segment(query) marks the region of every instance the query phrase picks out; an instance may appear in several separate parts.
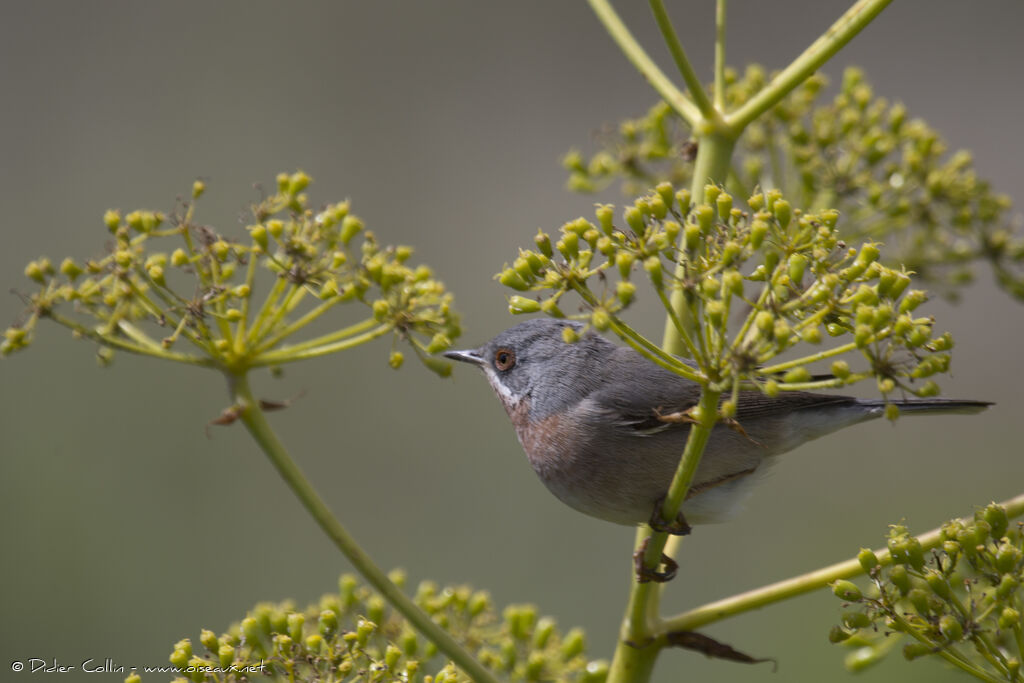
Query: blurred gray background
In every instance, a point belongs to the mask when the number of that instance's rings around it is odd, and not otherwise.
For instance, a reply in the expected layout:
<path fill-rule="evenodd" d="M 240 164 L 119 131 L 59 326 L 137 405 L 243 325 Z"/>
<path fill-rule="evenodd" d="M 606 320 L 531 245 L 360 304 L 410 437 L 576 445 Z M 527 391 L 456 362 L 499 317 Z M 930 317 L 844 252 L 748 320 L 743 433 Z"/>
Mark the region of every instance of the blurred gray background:
<path fill-rule="evenodd" d="M 0 235 L 0 322 L 18 318 L 23 266 L 30 258 L 97 255 L 107 237 L 99 219 L 107 207 L 169 209 L 197 175 L 209 181 L 199 219 L 236 236 L 255 181 L 272 184 L 275 172 L 303 168 L 314 177 L 313 203 L 352 197 L 354 209 L 386 241 L 412 244 L 455 293 L 467 330 L 463 343 L 474 346 L 510 324 L 503 288 L 490 278 L 537 231 L 589 212 L 596 197 L 567 194 L 559 158 L 569 146 L 588 147 L 601 124 L 644 112 L 655 99 L 582 2 L 446 2 L 3 3 L 0 9 Z M 0 679 L 18 680 L 9 662 L 37 657 L 77 666 L 88 656 L 133 665 L 164 663 L 176 639 L 226 627 L 258 600 L 293 598 L 303 604 L 332 589 L 348 565 L 319 532 L 240 428 L 203 429 L 227 404 L 223 383 L 213 374 L 119 355 L 109 370 L 96 367 L 93 348 L 51 324 L 28 351 L 0 362 L 0 592 Z M 532 600 L 564 626 L 586 626 L 592 656 L 610 656 L 627 590 L 632 530 L 586 518 L 558 503 L 535 478 L 485 380 L 463 366 L 444 382 L 411 362 L 398 374 L 386 365 L 388 345 L 383 342 L 289 369 L 283 379 L 256 378 L 258 393 L 276 399 L 307 392 L 292 409 L 272 415 L 273 423 L 331 505 L 384 567 L 405 566 L 413 581 L 468 582 L 491 590 L 498 605 Z M 1024 470 L 1019 441 L 1023 310 L 993 286 L 986 269 L 958 306 L 934 301 L 930 309 L 957 340 L 954 377 L 944 380 L 945 395 L 998 401 L 984 416 L 868 424 L 805 446 L 778 463 L 736 522 L 699 529 L 686 543 L 679 578 L 668 587 L 667 613 L 849 557 L 862 545 L 879 546 L 889 523 L 902 519 L 919 532 L 981 504 L 1021 492 Z M 1023 202 L 1024 142 L 1021 133 L 1022 3 L 898 2 L 826 67 L 835 82 L 846 64 L 863 64 L 878 93 L 903 101 L 958 146 L 974 150 L 980 173 Z M 825 640 L 840 605 L 825 591 L 709 627 L 708 633 L 754 655 L 777 657 L 780 670 L 709 661 L 690 652 L 665 652 L 657 680 L 814 681 L 843 678 L 841 649 Z M 846 3 L 732 1 L 728 61 L 781 67 L 832 22 Z M 713 2 L 670 2 L 681 36 L 703 78 L 710 79 Z M 936 661 L 907 665 L 898 657 L 862 677 L 867 681 L 953 680 Z M 645 3 L 621 1 L 619 10 L 667 71 L 672 72 Z M 121 675 L 50 674 L 63 682 L 121 680 Z M 661 317 L 651 314 L 637 326 L 660 336 Z"/>

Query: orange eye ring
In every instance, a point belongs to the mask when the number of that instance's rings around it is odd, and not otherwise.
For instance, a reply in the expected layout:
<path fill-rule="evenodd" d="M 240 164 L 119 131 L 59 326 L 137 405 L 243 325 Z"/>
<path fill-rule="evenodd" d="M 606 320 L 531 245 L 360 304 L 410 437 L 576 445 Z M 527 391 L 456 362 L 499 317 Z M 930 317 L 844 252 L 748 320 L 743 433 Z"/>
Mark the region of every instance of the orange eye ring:
<path fill-rule="evenodd" d="M 510 349 L 506 348 L 500 348 L 495 351 L 494 358 L 494 366 L 499 371 L 506 371 L 510 369 L 515 365 L 516 359 L 514 352 Z"/>

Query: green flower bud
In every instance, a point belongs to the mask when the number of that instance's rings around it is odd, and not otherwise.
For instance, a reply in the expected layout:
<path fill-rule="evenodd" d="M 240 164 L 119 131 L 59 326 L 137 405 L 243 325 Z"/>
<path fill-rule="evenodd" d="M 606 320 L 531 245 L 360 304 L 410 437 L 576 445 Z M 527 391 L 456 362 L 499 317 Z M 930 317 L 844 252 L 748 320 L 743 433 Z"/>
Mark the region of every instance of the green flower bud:
<path fill-rule="evenodd" d="M 426 351 L 431 354 L 435 354 L 448 348 L 452 345 L 452 341 L 447 336 L 442 333 L 436 333 L 427 346 Z"/>
<path fill-rule="evenodd" d="M 691 206 L 692 200 L 691 192 L 687 189 L 681 189 L 674 194 L 679 207 L 680 214 L 684 215 L 689 212 Z"/>
<path fill-rule="evenodd" d="M 628 279 L 630 275 L 633 264 L 635 260 L 635 257 L 632 253 L 623 251 L 618 253 L 615 258 L 620 275 L 624 279 Z"/>
<path fill-rule="evenodd" d="M 926 583 L 935 595 L 944 600 L 949 600 L 951 593 L 950 587 L 945 576 L 939 571 L 929 568 L 924 568 L 924 574 Z"/>
<path fill-rule="evenodd" d="M 864 572 L 870 575 L 873 570 L 880 565 L 878 558 L 872 550 L 862 547 L 857 556 L 858 561 Z"/>
<path fill-rule="evenodd" d="M 777 381 L 773 380 L 769 380 L 763 384 L 763 389 L 764 393 L 770 398 L 774 398 L 778 396 L 780 390 Z"/>
<path fill-rule="evenodd" d="M 708 205 L 715 204 L 722 192 L 722 190 L 719 186 L 712 184 L 706 184 L 704 187 L 704 200 Z"/>
<path fill-rule="evenodd" d="M 287 615 L 286 620 L 286 626 L 288 635 L 293 641 L 300 642 L 302 638 L 303 628 L 305 620 L 304 614 L 292 612 Z"/>
<path fill-rule="evenodd" d="M 732 240 L 728 240 L 723 247 L 721 260 L 724 266 L 732 265 L 735 260 L 740 256 L 742 249 L 740 244 Z"/>
<path fill-rule="evenodd" d="M 566 261 L 570 261 L 579 254 L 579 238 L 577 234 L 573 232 L 564 232 L 562 238 L 556 242 L 555 247 Z"/>
<path fill-rule="evenodd" d="M 883 394 L 887 394 L 892 392 L 895 388 L 895 382 L 890 378 L 880 378 L 877 383 L 879 392 Z"/>
<path fill-rule="evenodd" d="M 835 625 L 830 630 L 828 638 L 830 643 L 837 644 L 847 640 L 852 636 L 849 632 L 837 625 Z"/>
<path fill-rule="evenodd" d="M 743 296 L 743 278 L 739 271 L 732 269 L 728 269 L 722 275 L 722 297 L 724 298 L 729 295 Z"/>
<path fill-rule="evenodd" d="M 177 248 L 171 255 L 171 262 L 173 266 L 180 267 L 186 265 L 189 261 L 188 257 L 183 249 Z"/>
<path fill-rule="evenodd" d="M 614 230 L 613 219 L 614 221 L 614 206 L 610 204 L 602 204 L 597 206 L 595 213 L 602 231 L 607 235 L 611 235 Z"/>
<path fill-rule="evenodd" d="M 905 565 L 901 564 L 897 564 L 890 569 L 889 574 L 889 579 L 900 592 L 903 597 L 907 595 L 911 588 L 910 578 Z"/>
<path fill-rule="evenodd" d="M 530 286 L 528 282 L 521 277 L 514 269 L 508 268 L 499 274 L 499 282 L 503 285 L 519 291 L 524 291 L 529 290 Z"/>
<path fill-rule="evenodd" d="M 927 300 L 927 295 L 924 291 L 918 290 L 910 290 L 903 298 L 900 303 L 898 309 L 899 313 L 908 313 L 912 311 Z"/>
<path fill-rule="evenodd" d="M 351 215 L 346 215 L 342 221 L 339 236 L 341 243 L 347 246 L 356 235 L 363 230 L 364 226 L 363 222 L 355 216 Z"/>
<path fill-rule="evenodd" d="M 963 636 L 963 628 L 961 623 L 956 617 L 947 614 L 941 617 L 939 621 L 939 628 L 941 633 L 950 641 L 957 641 Z"/>
<path fill-rule="evenodd" d="M 733 200 L 732 196 L 727 193 L 723 192 L 714 200 L 720 220 L 724 221 L 728 221 L 732 210 Z"/>
<path fill-rule="evenodd" d="M 714 327 L 721 327 L 724 319 L 725 307 L 724 303 L 719 300 L 713 300 L 706 303 L 705 308 L 705 312 L 709 320 Z"/>
<path fill-rule="evenodd" d="M 212 653 L 217 653 L 220 646 L 219 640 L 214 632 L 207 629 L 201 629 L 200 641 L 206 649 Z"/>
<path fill-rule="evenodd" d="M 912 642 L 903 646 L 903 654 L 906 659 L 911 661 L 920 657 L 931 654 L 936 650 L 932 647 L 925 643 L 917 642 Z"/>
<path fill-rule="evenodd" d="M 560 652 L 564 661 L 567 661 L 583 653 L 585 646 L 585 639 L 583 631 L 578 628 L 573 628 L 568 631 L 562 641 Z"/>
<path fill-rule="evenodd" d="M 663 279 L 662 266 L 660 258 L 656 256 L 651 256 L 644 260 L 644 267 L 656 289 L 660 289 L 663 285 Z"/>
<path fill-rule="evenodd" d="M 119 227 L 121 220 L 121 215 L 119 211 L 110 209 L 106 211 L 103 217 L 103 221 L 110 231 L 113 232 Z"/>
<path fill-rule="evenodd" d="M 700 226 L 695 224 L 690 223 L 685 226 L 684 231 L 684 240 L 685 248 L 690 251 L 694 251 L 700 246 L 703 236 Z"/>
<path fill-rule="evenodd" d="M 764 336 L 770 336 L 774 330 L 775 318 L 769 311 L 760 311 L 755 315 L 754 322 L 755 326 Z"/>
<path fill-rule="evenodd" d="M 777 199 L 772 206 L 772 212 L 774 215 L 781 228 L 786 229 L 791 221 L 792 215 L 792 209 L 788 201 L 781 199 Z"/>
<path fill-rule="evenodd" d="M 302 171 L 297 171 L 290 176 L 288 180 L 287 191 L 288 195 L 296 195 L 306 188 L 312 180 L 307 174 Z"/>
<path fill-rule="evenodd" d="M 758 219 L 753 222 L 750 227 L 750 231 L 749 235 L 750 245 L 755 250 L 760 248 L 769 230 L 769 224 L 763 220 Z"/>
<path fill-rule="evenodd" d="M 709 234 L 711 230 L 714 221 L 715 211 L 708 204 L 701 204 L 694 208 L 694 216 L 703 234 Z"/>
<path fill-rule="evenodd" d="M 1005 607 L 1000 614 L 998 621 L 999 628 L 1003 630 L 1009 630 L 1021 627 L 1022 623 L 1021 618 L 1021 614 L 1018 610 L 1011 607 Z"/>
<path fill-rule="evenodd" d="M 986 506 L 982 512 L 982 517 L 991 527 L 993 538 L 1001 538 L 1005 535 L 1008 525 L 1008 518 L 1005 508 L 993 502 Z"/>
<path fill-rule="evenodd" d="M 852 582 L 847 580 L 837 580 L 830 585 L 834 595 L 845 601 L 852 602 L 858 602 L 864 597 L 858 586 Z"/>
<path fill-rule="evenodd" d="M 820 329 L 816 327 L 808 327 L 803 330 L 800 335 L 801 339 L 806 342 L 812 344 L 819 344 L 822 340 Z"/>
<path fill-rule="evenodd" d="M 509 313 L 514 314 L 534 313 L 541 311 L 541 305 L 538 301 L 517 295 L 509 297 Z"/>
<path fill-rule="evenodd" d="M 638 235 L 642 235 L 645 229 L 643 213 L 637 206 L 626 207 L 623 216 L 625 221 L 632 231 Z"/>
<path fill-rule="evenodd" d="M 873 329 L 870 325 L 862 324 L 856 326 L 854 332 L 854 339 L 855 343 L 859 348 L 863 348 L 872 340 L 874 333 Z"/>
<path fill-rule="evenodd" d="M 184 668 L 188 666 L 188 661 L 191 656 L 190 652 L 180 649 L 175 649 L 170 656 L 169 660 L 172 665 L 179 668 Z"/>
<path fill-rule="evenodd" d="M 535 237 L 535 243 L 542 254 L 550 259 L 553 255 L 552 244 L 549 236 L 545 233 L 538 231 L 538 233 Z"/>
<path fill-rule="evenodd" d="M 857 611 L 842 613 L 841 620 L 844 626 L 849 629 L 858 629 L 870 626 L 871 620 L 867 614 Z"/>
<path fill-rule="evenodd" d="M 1015 572 L 1019 570 L 1022 556 L 1021 551 L 1016 547 L 1010 543 L 1003 543 L 997 548 L 995 559 L 995 565 L 999 572 L 1004 573 Z"/>
<path fill-rule="evenodd" d="M 880 251 L 876 243 L 867 243 L 862 246 L 857 255 L 856 259 L 856 263 L 867 266 L 876 261 L 880 255 Z"/>
<path fill-rule="evenodd" d="M 880 661 L 884 655 L 884 651 L 871 646 L 864 646 L 858 648 L 849 654 L 844 659 L 844 665 L 848 671 L 856 673 L 865 670 Z"/>
<path fill-rule="evenodd" d="M 918 390 L 914 392 L 916 396 L 924 398 L 938 396 L 940 393 L 940 388 L 936 382 L 929 380 L 922 385 Z"/>
<path fill-rule="evenodd" d="M 597 331 L 605 332 L 610 326 L 611 322 L 611 318 L 608 313 L 608 312 L 603 309 L 597 309 L 593 311 L 591 318 L 591 323 Z"/>
<path fill-rule="evenodd" d="M 807 260 L 806 256 L 800 253 L 795 253 L 790 256 L 788 263 L 788 273 L 792 282 L 797 286 L 802 281 L 807 264 Z"/>
<path fill-rule="evenodd" d="M 1004 574 L 996 588 L 995 594 L 998 599 L 1005 600 L 1015 592 L 1019 586 L 1019 582 L 1012 574 Z"/>
<path fill-rule="evenodd" d="M 628 306 L 635 299 L 636 287 L 633 283 L 625 281 L 619 281 L 616 286 L 616 293 L 619 301 L 623 307 Z"/>
<path fill-rule="evenodd" d="M 900 408 L 896 404 L 892 403 L 888 403 L 885 407 L 885 418 L 890 421 L 894 421 L 899 418 L 900 412 Z"/>
<path fill-rule="evenodd" d="M 811 374 L 806 368 L 801 366 L 801 367 L 794 368 L 786 372 L 783 379 L 786 383 L 801 383 L 811 381 Z"/>
<path fill-rule="evenodd" d="M 580 337 L 578 332 L 574 328 L 566 326 L 568 327 L 563 328 L 562 333 L 563 341 L 566 343 L 574 343 L 578 341 Z"/>
<path fill-rule="evenodd" d="M 318 634 L 311 634 L 304 640 L 306 649 L 313 653 L 319 653 L 324 646 L 324 640 L 322 636 Z"/>
<path fill-rule="evenodd" d="M 911 282 L 910 277 L 904 273 L 887 269 L 882 272 L 879 278 L 878 289 L 880 296 L 894 300 L 898 299 L 901 294 Z"/>
<path fill-rule="evenodd" d="M 776 341 L 781 344 L 789 343 L 792 333 L 792 329 L 789 323 L 784 319 L 779 319 L 774 322 L 773 335 Z M 809 373 L 807 373 L 808 380 L 810 376 Z"/>

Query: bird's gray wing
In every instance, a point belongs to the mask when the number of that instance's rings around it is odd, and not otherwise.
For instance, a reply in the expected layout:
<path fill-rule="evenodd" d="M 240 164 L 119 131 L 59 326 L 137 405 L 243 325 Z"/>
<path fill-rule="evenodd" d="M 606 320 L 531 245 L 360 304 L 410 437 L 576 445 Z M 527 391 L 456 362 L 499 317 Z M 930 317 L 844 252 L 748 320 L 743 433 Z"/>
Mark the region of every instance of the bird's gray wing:
<path fill-rule="evenodd" d="M 689 430 L 686 422 L 666 422 L 663 417 L 688 410 L 697 404 L 700 394 L 699 385 L 656 365 L 629 348 L 619 346 L 603 371 L 603 382 L 588 398 L 588 408 L 606 424 L 612 424 L 642 437 L 671 429 Z M 808 408 L 836 407 L 857 403 L 854 397 L 803 392 L 783 392 L 773 399 L 758 391 L 740 391 L 736 418 L 741 428 L 745 423 L 777 419 Z"/>

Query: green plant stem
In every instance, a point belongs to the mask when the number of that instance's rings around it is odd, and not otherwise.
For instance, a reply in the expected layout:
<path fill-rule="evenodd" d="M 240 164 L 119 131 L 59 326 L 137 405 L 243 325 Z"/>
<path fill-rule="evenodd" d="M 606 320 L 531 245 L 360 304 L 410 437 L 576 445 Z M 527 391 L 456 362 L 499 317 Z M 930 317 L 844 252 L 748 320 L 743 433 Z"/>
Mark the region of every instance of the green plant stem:
<path fill-rule="evenodd" d="M 868 25 L 893 0 L 858 0 L 827 30 L 799 56 L 772 80 L 768 85 L 735 111 L 725 116 L 726 123 L 738 132 L 771 108 L 818 69 Z"/>
<path fill-rule="evenodd" d="M 215 365 L 213 358 L 194 356 L 152 347 L 101 334 L 71 319 L 51 311 L 47 313 L 47 317 L 79 334 L 105 346 L 126 352 L 194 365 L 209 367 Z"/>
<path fill-rule="evenodd" d="M 680 630 L 690 630 L 824 587 L 836 580 L 853 578 L 864 573 L 858 560 L 853 559 L 831 565 L 797 576 L 701 606 L 664 620 L 661 629 L 665 632 Z M 999 504 L 1005 507 L 1008 517 L 1013 518 L 1024 515 L 1024 493 Z M 941 542 L 940 535 L 941 529 L 937 528 L 916 537 L 925 551 L 937 547 Z M 875 555 L 883 565 L 892 564 L 892 559 L 887 549 L 875 550 Z M 963 522 L 969 522 L 973 518 L 964 518 Z"/>
<path fill-rule="evenodd" d="M 227 375 L 234 403 L 239 409 L 239 418 L 289 487 L 318 524 L 360 574 L 426 638 L 475 681 L 479 683 L 499 683 L 497 679 L 442 629 L 389 579 L 336 518 L 289 455 L 269 424 L 250 388 L 246 374 Z"/>
<path fill-rule="evenodd" d="M 699 109 L 674 85 L 646 53 L 629 31 L 608 0 L 588 0 L 593 11 L 611 37 L 618 45 L 626 57 L 640 72 L 658 93 L 680 116 L 693 129 L 702 119 Z"/>
<path fill-rule="evenodd" d="M 661 645 L 654 639 L 663 632 L 659 629 L 658 606 L 660 591 L 656 583 L 642 583 L 633 580 L 620 636 L 609 672 L 608 683 L 641 683 L 649 679 Z M 675 519 L 681 508 L 717 418 L 717 407 L 720 393 L 704 388 L 701 394 L 699 418 L 690 428 L 690 433 L 678 467 L 661 508 L 662 517 L 669 520 Z M 637 548 L 647 544 L 642 563 L 649 568 L 657 568 L 669 537 L 666 532 L 655 532 L 646 524 L 637 531 Z"/>
<path fill-rule="evenodd" d="M 717 0 L 716 7 L 716 30 L 714 76 L 714 90 L 713 95 L 714 106 L 717 111 L 724 113 L 725 109 L 725 102 L 724 98 L 725 86 L 726 44 L 726 28 L 727 0 Z M 748 192 L 743 196 L 749 196 Z"/>
<path fill-rule="evenodd" d="M 730 135 L 718 132 L 713 132 L 698 136 L 698 150 L 691 188 L 691 195 L 694 205 L 704 201 L 704 185 L 715 181 L 724 182 L 728 173 L 736 139 Z M 686 356 L 687 350 L 671 317 L 666 322 L 662 346 L 665 352 L 673 355 Z M 694 330 L 694 322 L 690 317 L 686 304 L 685 292 L 680 287 L 672 291 L 671 308 L 682 324 L 690 330 Z M 685 264 L 680 260 L 675 269 L 675 280 L 680 283 L 685 275 Z M 697 336 L 691 331 L 691 337 Z"/>
<path fill-rule="evenodd" d="M 678 69 L 684 80 L 697 108 L 704 119 L 713 120 L 717 118 L 718 113 L 691 64 L 679 40 L 669 17 L 666 11 L 662 0 L 649 0 L 650 7 L 666 44 L 676 63 Z"/>
<path fill-rule="evenodd" d="M 250 366 L 257 367 L 314 358 L 358 346 L 390 332 L 394 328 L 389 324 L 382 324 L 368 332 L 329 343 L 319 343 L 320 340 L 314 340 L 320 345 L 310 346 L 308 342 L 303 344 L 298 348 L 287 346 L 261 354 L 251 360 Z"/>

